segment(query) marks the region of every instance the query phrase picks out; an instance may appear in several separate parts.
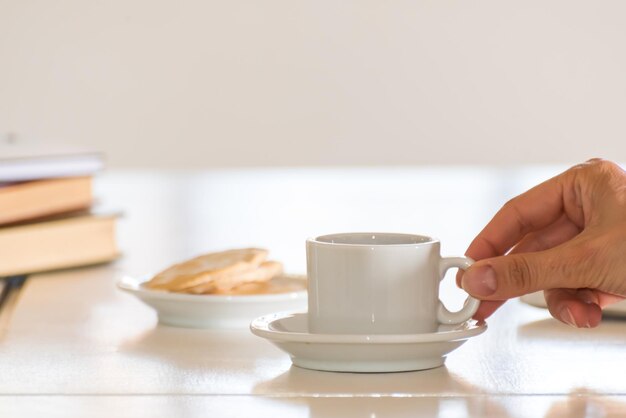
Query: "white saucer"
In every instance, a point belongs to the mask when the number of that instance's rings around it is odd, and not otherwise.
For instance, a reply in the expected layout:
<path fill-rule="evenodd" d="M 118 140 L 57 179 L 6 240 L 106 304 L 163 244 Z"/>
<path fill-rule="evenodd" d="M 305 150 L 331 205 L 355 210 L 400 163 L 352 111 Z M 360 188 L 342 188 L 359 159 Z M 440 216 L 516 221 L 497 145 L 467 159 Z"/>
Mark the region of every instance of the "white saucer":
<path fill-rule="evenodd" d="M 537 292 L 521 296 L 520 299 L 523 302 L 532 306 L 543 308 L 548 308 L 542 291 Z M 612 305 L 606 306 L 603 310 L 603 315 L 611 317 L 617 317 L 626 318 L 626 301 L 622 301 Z"/>
<path fill-rule="evenodd" d="M 281 280 L 285 284 L 290 284 L 303 290 L 283 293 L 244 295 L 199 295 L 176 293 L 148 289 L 141 285 L 149 278 L 140 279 L 128 276 L 123 277 L 117 284 L 120 289 L 130 293 L 157 311 L 159 322 L 168 325 L 191 328 L 247 328 L 252 320 L 258 316 L 281 311 L 300 311 L 307 308 L 306 276 L 297 275 L 285 275 L 272 280 Z"/>
<path fill-rule="evenodd" d="M 308 334 L 307 313 L 277 313 L 255 319 L 250 326 L 251 331 L 256 335 L 269 340 L 279 348 L 289 354 L 294 365 L 309 369 L 329 371 L 354 372 L 393 372 L 429 369 L 443 365 L 446 355 L 461 345 L 469 338 L 483 333 L 488 326 L 483 322 L 469 321 L 459 325 L 441 325 L 436 333 L 392 335 L 324 334 Z"/>

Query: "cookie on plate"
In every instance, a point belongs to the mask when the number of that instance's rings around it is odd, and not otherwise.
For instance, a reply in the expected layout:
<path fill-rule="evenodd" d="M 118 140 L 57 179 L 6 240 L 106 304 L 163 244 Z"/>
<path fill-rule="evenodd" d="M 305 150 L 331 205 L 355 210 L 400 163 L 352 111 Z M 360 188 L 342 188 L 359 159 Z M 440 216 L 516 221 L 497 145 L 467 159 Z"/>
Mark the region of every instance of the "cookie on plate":
<path fill-rule="evenodd" d="M 238 249 L 202 255 L 172 266 L 158 274 L 144 285 L 151 289 L 178 292 L 201 285 L 209 287 L 216 283 L 228 283 L 234 277 L 254 272 L 267 259 L 268 250 L 253 248 Z"/>
<path fill-rule="evenodd" d="M 222 294 L 231 292 L 234 289 L 246 284 L 254 283 L 259 284 L 266 282 L 279 275 L 282 274 L 283 268 L 282 263 L 274 261 L 265 261 L 258 268 L 245 272 L 219 278 L 210 282 L 183 289 L 182 292 L 197 294 Z M 249 290 L 254 289 L 254 285 L 246 289 Z"/>

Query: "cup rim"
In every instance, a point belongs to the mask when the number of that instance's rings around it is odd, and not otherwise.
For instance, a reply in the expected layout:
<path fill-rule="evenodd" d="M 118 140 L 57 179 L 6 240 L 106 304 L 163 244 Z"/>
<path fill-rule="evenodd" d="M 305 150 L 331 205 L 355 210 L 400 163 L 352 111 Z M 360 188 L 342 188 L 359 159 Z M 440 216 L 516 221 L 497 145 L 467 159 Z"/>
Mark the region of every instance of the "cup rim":
<path fill-rule="evenodd" d="M 338 233 L 326 234 L 313 237 L 307 239 L 307 243 L 311 243 L 317 245 L 348 247 L 378 247 L 382 248 L 387 247 L 410 247 L 430 245 L 440 242 L 438 238 L 426 235 L 405 233 L 387 232 L 344 232 L 342 233 Z M 320 241 L 320 239 L 336 236 L 340 236 L 342 235 L 392 235 L 408 237 L 412 237 L 420 239 L 426 239 L 422 242 L 388 244 L 364 243 L 351 243 Z"/>

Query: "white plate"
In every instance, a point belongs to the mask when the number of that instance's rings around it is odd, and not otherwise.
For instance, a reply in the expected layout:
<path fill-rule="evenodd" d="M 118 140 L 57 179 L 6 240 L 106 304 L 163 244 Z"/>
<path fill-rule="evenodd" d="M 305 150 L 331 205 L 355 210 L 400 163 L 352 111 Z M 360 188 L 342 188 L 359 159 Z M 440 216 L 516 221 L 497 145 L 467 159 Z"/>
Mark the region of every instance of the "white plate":
<path fill-rule="evenodd" d="M 525 303 L 533 306 L 543 308 L 548 308 L 542 291 L 533 293 L 529 294 L 520 297 L 520 300 Z M 614 317 L 626 317 L 626 301 L 622 301 L 612 305 L 606 306 L 603 310 L 603 314 L 607 316 Z"/>
<path fill-rule="evenodd" d="M 273 312 L 303 310 L 307 308 L 306 277 L 298 275 L 286 275 L 273 280 L 282 280 L 286 284 L 294 284 L 303 290 L 283 293 L 248 295 L 197 295 L 177 293 L 147 289 L 141 285 L 147 278 L 141 279 L 128 276 L 123 277 L 117 284 L 120 289 L 132 294 L 157 311 L 159 322 L 169 325 L 192 328 L 247 328 L 252 320 L 260 315 L 269 314 Z"/>
<path fill-rule="evenodd" d="M 309 369 L 348 372 L 396 372 L 429 369 L 443 365 L 446 355 L 461 345 L 469 338 L 483 333 L 488 326 L 483 322 L 469 321 L 459 325 L 440 325 L 438 332 L 421 334 L 384 335 L 334 334 L 308 334 L 307 313 L 279 313 L 258 318 L 251 323 L 250 328 L 255 335 L 265 338 L 290 355 L 294 365 Z"/>

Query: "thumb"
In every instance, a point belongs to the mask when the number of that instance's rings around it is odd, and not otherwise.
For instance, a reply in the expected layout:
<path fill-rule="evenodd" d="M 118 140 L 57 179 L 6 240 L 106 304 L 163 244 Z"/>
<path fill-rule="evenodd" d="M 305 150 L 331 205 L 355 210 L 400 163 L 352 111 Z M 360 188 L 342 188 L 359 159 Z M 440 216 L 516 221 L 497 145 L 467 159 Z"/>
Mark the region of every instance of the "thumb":
<path fill-rule="evenodd" d="M 585 286 L 578 283 L 584 277 L 568 275 L 570 267 L 574 268 L 571 257 L 566 256 L 562 250 L 554 248 L 546 251 L 514 254 L 482 260 L 472 265 L 462 276 L 461 285 L 464 290 L 474 297 L 484 300 L 504 300 L 541 290 L 556 288 L 576 288 Z"/>

